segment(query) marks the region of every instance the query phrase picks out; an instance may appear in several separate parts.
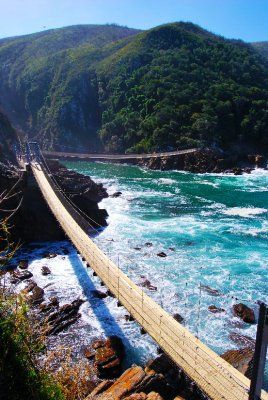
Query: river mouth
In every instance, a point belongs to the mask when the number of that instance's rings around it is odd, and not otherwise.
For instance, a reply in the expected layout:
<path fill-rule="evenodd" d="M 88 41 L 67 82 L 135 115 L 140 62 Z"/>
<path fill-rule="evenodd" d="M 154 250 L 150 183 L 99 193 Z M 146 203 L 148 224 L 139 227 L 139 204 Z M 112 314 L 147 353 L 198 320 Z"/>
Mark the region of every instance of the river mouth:
<path fill-rule="evenodd" d="M 229 349 L 242 347 L 237 338 L 241 336 L 255 339 L 256 325 L 247 324 L 232 315 L 232 305 L 242 301 L 257 313 L 259 300 L 267 302 L 268 294 L 267 280 L 268 276 L 267 266 L 268 262 L 267 248 L 268 230 L 268 171 L 256 170 L 250 175 L 241 176 L 209 174 L 198 175 L 174 171 L 164 172 L 145 170 L 138 167 L 103 163 L 65 162 L 67 167 L 92 177 L 95 181 L 104 183 L 110 194 L 120 191 L 122 196 L 105 198 L 101 204 L 109 213 L 108 227 L 95 236 L 94 240 L 105 253 L 136 283 L 143 286 L 146 279 L 151 284 L 143 288 L 155 301 L 172 314 L 180 314 L 184 319 L 183 323 L 193 333 L 219 354 Z M 123 307 L 117 307 L 117 301 L 110 297 L 100 300 L 91 295 L 93 290 L 104 290 L 99 281 L 85 265 L 69 243 L 43 244 L 50 252 L 52 247 L 57 255 L 54 259 L 46 260 L 42 257 L 43 247 L 32 251 L 30 267 L 37 272 L 44 261 L 52 271 L 51 277 L 38 277 L 41 287 L 54 281 L 46 290 L 50 296 L 53 288 L 59 288 L 61 302 L 69 302 L 80 296 L 87 300 L 81 307 L 82 319 L 66 333 L 61 333 L 56 340 L 77 340 L 77 346 L 82 341 L 89 344 L 94 338 L 114 334 L 121 336 L 127 348 L 126 367 L 134 362 L 141 364 L 156 355 L 156 346 L 147 334 L 141 337 L 139 328 L 136 324 L 125 319 L 126 312 Z M 207 309 L 213 305 L 226 311 L 219 313 L 212 313 Z M 67 245 L 69 255 L 64 255 L 63 250 Z M 167 257 L 157 256 L 163 251 Z M 266 372 L 266 389 L 268 377 Z"/>

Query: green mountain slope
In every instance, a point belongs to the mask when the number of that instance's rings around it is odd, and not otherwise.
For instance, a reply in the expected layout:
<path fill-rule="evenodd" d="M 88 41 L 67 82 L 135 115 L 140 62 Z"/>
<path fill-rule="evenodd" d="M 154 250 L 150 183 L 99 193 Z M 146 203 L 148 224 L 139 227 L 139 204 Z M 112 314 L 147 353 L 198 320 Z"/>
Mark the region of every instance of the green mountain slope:
<path fill-rule="evenodd" d="M 38 139 L 44 147 L 57 149 L 72 148 L 87 150 L 100 149 L 113 152 L 167 150 L 176 148 L 206 145 L 243 150 L 268 149 L 268 65 L 253 47 L 240 41 L 228 40 L 210 33 L 191 23 L 173 23 L 142 32 L 118 26 L 76 26 L 0 41 L 0 103 L 15 123 L 32 138 Z"/>
<path fill-rule="evenodd" d="M 261 54 L 268 59 L 268 41 L 264 41 L 262 42 L 256 42 L 252 43 L 253 47 Z"/>

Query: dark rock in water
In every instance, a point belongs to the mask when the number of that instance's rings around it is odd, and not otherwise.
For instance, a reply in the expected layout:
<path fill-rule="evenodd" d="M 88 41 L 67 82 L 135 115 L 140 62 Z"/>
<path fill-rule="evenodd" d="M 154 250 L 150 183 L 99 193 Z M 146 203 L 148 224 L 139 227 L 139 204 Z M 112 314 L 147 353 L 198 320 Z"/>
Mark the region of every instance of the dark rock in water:
<path fill-rule="evenodd" d="M 140 251 L 141 249 L 141 247 L 134 247 L 134 250 Z"/>
<path fill-rule="evenodd" d="M 146 246 L 148 247 L 152 247 L 154 245 L 150 242 L 146 242 L 145 245 Z"/>
<path fill-rule="evenodd" d="M 48 253 L 44 255 L 44 259 L 45 258 L 51 259 L 57 257 L 57 254 L 55 253 Z"/>
<path fill-rule="evenodd" d="M 32 290 L 27 297 L 27 301 L 32 305 L 36 305 L 41 303 L 43 300 L 44 294 L 44 290 L 38 286 L 36 284 Z"/>
<path fill-rule="evenodd" d="M 119 337 L 115 336 L 111 336 L 106 340 L 100 340 L 96 342 L 94 348 L 96 349 L 94 363 L 98 371 L 98 374 L 103 377 L 114 377 L 119 375 L 121 371 L 123 357 L 124 351 L 124 347 L 122 341 Z"/>
<path fill-rule="evenodd" d="M 250 347 L 254 348 L 255 346 L 255 340 L 248 336 L 240 334 L 241 333 L 231 332 L 229 335 L 229 339 L 233 341 L 235 343 L 241 346 L 246 347 Z"/>
<path fill-rule="evenodd" d="M 20 281 L 29 279 L 34 275 L 31 272 L 27 270 L 22 270 L 24 271 L 15 271 L 12 273 L 12 277 Z M 13 283 L 12 281 L 11 283 Z"/>
<path fill-rule="evenodd" d="M 50 312 L 56 308 L 60 307 L 59 306 L 59 301 L 57 297 L 56 296 L 48 298 L 51 301 L 44 303 L 40 304 L 39 308 L 41 312 Z"/>
<path fill-rule="evenodd" d="M 46 276 L 47 275 L 51 274 L 51 269 L 50 271 L 49 267 L 45 266 L 42 266 L 41 271 L 42 275 Z"/>
<path fill-rule="evenodd" d="M 157 253 L 158 258 L 159 257 L 163 257 L 161 258 L 167 257 L 167 254 L 163 252 L 161 252 Z"/>
<path fill-rule="evenodd" d="M 28 261 L 26 260 L 21 260 L 18 265 L 18 269 L 19 268 L 23 270 L 27 269 L 28 267 Z"/>
<path fill-rule="evenodd" d="M 108 295 L 108 294 L 99 290 L 92 290 L 91 292 L 93 296 L 97 298 L 102 299 L 106 298 Z"/>
<path fill-rule="evenodd" d="M 234 175 L 242 175 L 243 171 L 242 168 L 238 167 L 234 167 L 236 168 L 233 168 L 233 171 Z"/>
<path fill-rule="evenodd" d="M 240 372 L 248 377 L 250 376 L 250 366 L 252 362 L 254 351 L 251 347 L 247 347 L 242 349 L 234 350 L 230 350 L 221 355 L 222 358 L 228 362 Z"/>
<path fill-rule="evenodd" d="M 22 289 L 20 293 L 24 295 L 25 294 L 27 294 L 33 290 L 33 288 L 37 286 L 37 283 L 34 281 L 30 279 L 27 283 L 27 285 L 23 290 Z"/>
<path fill-rule="evenodd" d="M 151 284 L 151 282 L 147 279 L 146 279 L 139 285 L 146 288 L 152 291 L 156 291 L 157 289 L 157 287 Z"/>
<path fill-rule="evenodd" d="M 110 196 L 110 197 L 115 198 L 120 197 L 122 194 L 123 193 L 119 191 L 117 192 L 116 192 L 111 195 Z"/>
<path fill-rule="evenodd" d="M 218 307 L 214 305 L 210 305 L 208 308 L 208 310 L 212 313 L 216 314 L 217 313 L 224 313 L 225 311 L 225 309 L 221 308 Z"/>
<path fill-rule="evenodd" d="M 219 292 L 217 289 L 214 289 L 207 285 L 201 285 L 201 289 L 205 291 L 212 296 L 221 296 L 220 290 Z"/>
<path fill-rule="evenodd" d="M 173 316 L 173 317 L 177 322 L 182 323 L 183 323 L 184 319 L 179 313 L 175 313 Z"/>
<path fill-rule="evenodd" d="M 176 248 L 172 247 L 167 248 L 171 251 L 175 251 L 175 249 Z"/>
<path fill-rule="evenodd" d="M 47 326 L 44 332 L 45 335 L 56 334 L 60 332 L 64 329 L 78 320 L 81 316 L 78 312 L 80 307 L 83 302 L 84 301 L 80 299 L 76 299 L 70 304 L 66 304 L 60 307 L 59 310 L 52 313 L 47 316 L 46 320 Z"/>
<path fill-rule="evenodd" d="M 244 304 L 242 303 L 237 304 L 233 305 L 233 311 L 234 315 L 240 318 L 245 322 L 248 323 L 253 324 L 256 322 L 254 312 L 253 310 Z"/>

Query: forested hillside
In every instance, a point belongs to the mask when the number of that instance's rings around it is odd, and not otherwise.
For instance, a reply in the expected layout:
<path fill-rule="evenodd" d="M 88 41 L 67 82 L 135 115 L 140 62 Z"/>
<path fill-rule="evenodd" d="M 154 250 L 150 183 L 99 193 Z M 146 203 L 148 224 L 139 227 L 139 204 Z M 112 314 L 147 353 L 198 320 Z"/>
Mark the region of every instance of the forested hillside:
<path fill-rule="evenodd" d="M 57 149 L 72 148 L 87 150 L 103 150 L 113 152 L 166 150 L 183 147 L 210 146 L 238 150 L 255 151 L 268 149 L 268 67 L 264 58 L 251 46 L 240 41 L 228 40 L 210 33 L 191 23 L 173 23 L 142 32 L 114 25 L 100 26 L 78 26 L 44 32 L 37 34 L 0 41 L 0 103 L 15 123 L 28 135 L 39 140 L 44 147 Z"/>
<path fill-rule="evenodd" d="M 265 41 L 261 42 L 256 42 L 252 43 L 253 47 L 261 54 L 266 58 L 268 59 L 268 41 Z"/>

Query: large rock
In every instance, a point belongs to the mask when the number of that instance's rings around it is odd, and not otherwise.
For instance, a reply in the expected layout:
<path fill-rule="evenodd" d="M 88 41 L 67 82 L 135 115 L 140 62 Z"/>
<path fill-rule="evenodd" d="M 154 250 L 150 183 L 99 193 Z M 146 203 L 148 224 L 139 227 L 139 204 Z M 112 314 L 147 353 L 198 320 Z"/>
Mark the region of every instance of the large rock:
<path fill-rule="evenodd" d="M 34 275 L 29 271 L 27 270 L 23 270 L 21 271 L 16 271 L 12 272 L 11 283 L 18 283 L 16 282 L 21 281 L 29 279 Z"/>
<path fill-rule="evenodd" d="M 84 301 L 80 299 L 76 299 L 70 304 L 66 304 L 60 307 L 58 311 L 53 312 L 46 317 L 45 322 L 44 334 L 46 335 L 55 334 L 59 333 L 67 327 L 76 322 L 81 316 L 78 312 L 80 307 L 83 302 Z"/>
<path fill-rule="evenodd" d="M 106 340 L 99 340 L 93 344 L 93 348 L 95 348 L 95 356 L 94 363 L 97 369 L 100 376 L 107 377 L 114 377 L 119 375 L 121 371 L 123 357 L 124 351 L 124 347 L 122 341 L 119 337 L 115 336 L 111 336 Z"/>
<path fill-rule="evenodd" d="M 254 351 L 252 347 L 248 347 L 246 348 L 235 350 L 230 350 L 221 355 L 221 357 L 229 363 L 243 374 L 247 376 L 248 377 L 250 377 L 251 365 L 254 353 Z"/>
<path fill-rule="evenodd" d="M 120 400 L 129 396 L 135 393 L 143 393 L 148 394 L 153 391 L 157 391 L 157 388 L 161 389 L 163 385 L 164 379 L 163 375 L 158 374 L 154 374 L 148 375 L 142 368 L 138 366 L 134 366 L 125 371 L 110 387 L 99 395 L 95 396 L 90 395 L 86 398 L 89 400 L 93 398 L 101 400 Z M 144 395 L 140 395 L 138 399 L 143 400 Z"/>
<path fill-rule="evenodd" d="M 42 303 L 42 302 L 44 298 L 44 290 L 38 286 L 37 285 L 33 287 L 33 288 L 30 292 L 27 297 L 27 301 L 32 305 L 34 306 L 35 305 Z"/>
<path fill-rule="evenodd" d="M 243 303 L 240 303 L 238 304 L 233 305 L 233 312 L 235 316 L 241 318 L 244 322 L 252 324 L 256 322 L 255 318 L 254 311 Z"/>

